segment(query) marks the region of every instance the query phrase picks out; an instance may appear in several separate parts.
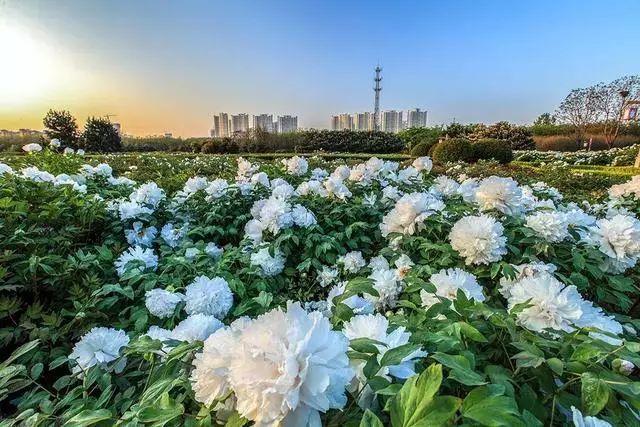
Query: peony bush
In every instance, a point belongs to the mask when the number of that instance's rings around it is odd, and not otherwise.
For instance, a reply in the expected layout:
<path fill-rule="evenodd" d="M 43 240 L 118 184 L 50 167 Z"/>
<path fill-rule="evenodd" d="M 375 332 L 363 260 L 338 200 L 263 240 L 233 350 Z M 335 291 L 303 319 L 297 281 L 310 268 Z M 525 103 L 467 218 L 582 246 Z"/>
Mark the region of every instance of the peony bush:
<path fill-rule="evenodd" d="M 639 323 L 640 179 L 613 186 L 603 203 L 566 203 L 560 191 L 541 182 L 526 184 L 497 175 L 480 178 L 436 176 L 427 156 L 403 163 L 373 158 L 361 163 L 321 162 L 301 157 L 261 163 L 241 158 L 215 157 L 206 160 L 207 174 L 184 176 L 177 163 L 205 164 L 203 159 L 175 158 L 176 176 L 141 182 L 116 174 L 108 163 L 87 164 L 83 156 L 53 145 L 33 151 L 10 164 L 0 163 L 0 314 L 0 330 L 0 425 L 379 426 L 475 425 L 494 426 L 594 425 L 637 426 L 640 422 Z"/>

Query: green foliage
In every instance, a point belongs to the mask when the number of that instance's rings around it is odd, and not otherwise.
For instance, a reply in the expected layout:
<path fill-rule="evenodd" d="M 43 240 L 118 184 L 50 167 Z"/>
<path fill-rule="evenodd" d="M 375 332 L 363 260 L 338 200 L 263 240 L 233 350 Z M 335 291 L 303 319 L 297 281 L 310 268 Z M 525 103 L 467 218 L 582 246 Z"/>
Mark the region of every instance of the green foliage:
<path fill-rule="evenodd" d="M 220 409 L 226 398 L 206 406 L 195 399 L 190 380 L 195 356 L 203 350 L 201 341 L 164 344 L 144 335 L 150 326 L 173 328 L 183 317 L 181 306 L 168 319 L 155 318 L 145 307 L 145 292 L 156 287 L 180 293 L 198 275 L 225 277 L 233 293 L 234 303 L 225 325 L 243 316 L 254 317 L 294 299 L 304 302 L 325 301 L 329 290 L 316 282 L 321 267 L 335 265 L 338 257 L 353 249 L 361 251 L 366 259 L 382 254 L 392 265 L 400 253 L 409 256 L 415 265 L 405 274 L 397 305 L 379 311 L 389 320 L 389 333 L 410 335 L 408 343 L 395 346 L 368 337 L 351 340 L 348 356 L 354 365 L 362 362 L 363 387 L 348 391 L 345 409 L 321 413 L 321 425 L 354 427 L 463 425 L 468 426 L 536 426 L 569 424 L 565 411 L 572 406 L 619 426 L 635 426 L 640 397 L 638 369 L 621 374 L 621 359 L 640 367 L 638 338 L 626 331 L 620 344 L 605 343 L 589 330 L 534 332 L 524 328 L 499 291 L 501 279 L 515 276 L 514 265 L 533 262 L 552 262 L 557 266 L 556 277 L 596 302 L 628 328 L 640 328 L 634 309 L 640 299 L 638 266 L 622 274 L 602 273 L 603 254 L 595 247 L 572 240 L 549 244 L 526 227 L 522 218 L 488 212 L 500 220 L 509 244 L 502 260 L 488 265 L 466 265 L 447 240 L 452 224 L 478 209 L 455 194 L 445 198 L 447 212 L 428 215 L 414 234 L 382 236 L 379 225 L 395 204 L 382 198 L 382 187 L 377 181 L 368 186 L 345 181 L 354 195 L 346 201 L 313 195 L 295 198 L 315 214 L 317 223 L 307 228 L 291 227 L 274 234 L 266 229 L 263 240 L 287 256 L 283 273 L 266 278 L 252 265 L 243 232 L 255 203 L 271 193 L 260 185 L 248 196 L 233 188 L 213 201 L 200 189 L 178 204 L 163 200 L 153 214 L 145 214 L 141 220 L 156 227 L 188 216 L 190 226 L 183 245 L 172 249 L 158 236 L 151 245 L 160 258 L 157 270 L 127 271 L 119 278 L 113 261 L 128 247 L 124 232 L 132 226 L 107 210 L 110 201 L 128 198 L 133 188 L 108 184 L 105 177 L 86 177 L 86 195 L 63 185 L 31 181 L 7 174 L 0 177 L 0 394 L 3 427 L 15 425 L 213 425 L 242 426 L 251 424 L 233 408 Z M 191 176 L 235 179 L 237 157 L 176 154 L 65 156 L 46 151 L 36 155 L 2 157 L 17 170 L 29 164 L 56 173 L 76 174 L 85 161 L 94 165 L 107 159 L 116 173 L 144 182 L 155 180 L 173 197 Z M 524 185 L 543 180 L 565 192 L 565 200 L 600 199 L 609 186 L 629 177 L 610 174 L 576 175 L 568 168 L 540 167 L 480 162 L 451 168 L 450 174 L 513 176 Z M 79 376 L 67 358 L 78 338 L 96 325 L 124 329 L 132 340 L 116 360 L 127 362 L 117 375 L 110 366 L 94 366 Z M 461 290 L 426 309 L 420 293 L 436 289 L 429 277 L 442 268 L 463 268 L 476 277 L 487 296 L 484 302 L 471 301 Z M 356 314 L 346 301 L 352 297 L 380 297 L 368 265 L 356 273 L 341 272 L 346 292 L 334 298 L 329 320 L 337 331 Z M 258 155 L 250 160 L 272 178 L 283 178 L 295 186 L 308 178 L 284 174 L 278 155 Z M 309 158 L 309 166 L 329 169 L 365 160 L 359 156 Z M 393 369 L 418 350 L 425 352 L 412 367 L 418 375 L 396 376 Z M 185 248 L 203 249 L 211 241 L 226 249 L 218 259 L 201 252 L 192 259 L 185 258 Z M 436 177 L 425 173 L 418 184 L 397 183 L 401 191 L 427 191 Z M 639 212 L 637 200 L 627 200 L 622 207 Z"/>
<path fill-rule="evenodd" d="M 413 147 L 410 152 L 411 156 L 415 157 L 419 157 L 426 156 L 430 155 L 431 149 L 438 143 L 421 142 L 414 146 Z"/>
<path fill-rule="evenodd" d="M 438 127 L 425 127 L 423 128 L 411 128 L 405 129 L 398 133 L 398 137 L 405 142 L 407 148 L 413 150 L 417 145 L 422 144 L 433 145 L 437 143 L 442 135 L 442 128 Z"/>
<path fill-rule="evenodd" d="M 544 113 L 539 116 L 536 119 L 533 124 L 535 126 L 546 126 L 553 125 L 555 124 L 557 120 L 555 116 L 549 113 Z"/>
<path fill-rule="evenodd" d="M 120 151 L 122 147 L 120 135 L 116 130 L 110 120 L 101 118 L 92 117 L 87 119 L 82 137 L 81 145 L 86 151 L 93 152 L 115 152 Z"/>
<path fill-rule="evenodd" d="M 63 146 L 67 146 L 76 149 L 78 144 L 78 127 L 75 118 L 66 110 L 54 110 L 50 109 L 43 119 L 43 124 L 45 128 L 45 132 L 49 139 L 56 139 L 60 140 Z"/>
<path fill-rule="evenodd" d="M 507 141 L 495 139 L 483 139 L 473 143 L 473 158 L 476 160 L 495 160 L 502 164 L 510 163 L 513 159 L 513 151 L 510 145 Z"/>
<path fill-rule="evenodd" d="M 361 131 L 341 130 L 337 131 L 323 130 L 309 130 L 302 133 L 302 140 L 297 150 L 304 152 L 318 151 L 337 152 L 385 153 L 396 153 L 402 151 L 405 147 L 404 142 L 400 139 L 398 135 L 384 132 L 374 131 Z"/>
<path fill-rule="evenodd" d="M 439 143 L 433 148 L 432 155 L 435 162 L 442 164 L 461 161 L 466 162 L 473 160 L 473 148 L 470 141 L 465 139 L 458 138 L 452 139 L 445 140 Z"/>

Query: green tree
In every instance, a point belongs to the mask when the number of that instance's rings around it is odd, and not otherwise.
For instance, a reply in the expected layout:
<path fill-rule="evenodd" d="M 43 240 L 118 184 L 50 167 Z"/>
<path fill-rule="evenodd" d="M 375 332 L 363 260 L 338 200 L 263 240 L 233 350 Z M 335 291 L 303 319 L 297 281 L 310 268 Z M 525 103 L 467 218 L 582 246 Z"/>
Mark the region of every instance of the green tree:
<path fill-rule="evenodd" d="M 533 124 L 535 126 L 554 125 L 556 122 L 556 117 L 553 115 L 547 112 L 546 112 L 537 117 Z"/>
<path fill-rule="evenodd" d="M 78 140 L 78 127 L 75 118 L 66 110 L 56 110 L 50 109 L 43 119 L 43 124 L 45 128 L 45 132 L 50 139 L 59 139 L 64 146 L 68 146 L 73 148 L 77 148 Z"/>
<path fill-rule="evenodd" d="M 82 139 L 83 148 L 88 151 L 97 152 L 115 152 L 121 150 L 121 137 L 109 119 L 102 118 L 91 117 L 87 119 Z"/>

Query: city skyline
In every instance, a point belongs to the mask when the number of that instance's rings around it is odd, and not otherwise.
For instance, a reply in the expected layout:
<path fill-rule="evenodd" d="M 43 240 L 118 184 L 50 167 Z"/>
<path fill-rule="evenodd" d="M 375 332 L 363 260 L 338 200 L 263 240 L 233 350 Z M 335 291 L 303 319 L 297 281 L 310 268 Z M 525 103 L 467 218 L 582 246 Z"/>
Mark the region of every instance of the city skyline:
<path fill-rule="evenodd" d="M 640 69 L 640 56 L 632 54 L 637 48 L 636 28 L 640 2 L 628 0 L 594 2 L 542 0 L 538 2 L 474 2 L 356 1 L 345 3 L 336 0 L 300 2 L 282 0 L 218 2 L 195 0 L 188 2 L 62 0 L 53 7 L 45 0 L 3 0 L 0 4 L 0 52 L 10 66 L 0 67 L 0 129 L 42 128 L 42 118 L 49 108 L 69 110 L 81 124 L 88 116 L 116 115 L 124 133 L 138 135 L 171 133 L 181 136 L 205 136 L 210 132 L 212 116 L 219 111 L 245 111 L 248 115 L 270 110 L 276 115 L 297 114 L 300 128 L 329 128 L 328 117 L 340 111 L 373 111 L 373 70 L 377 63 L 385 69 L 380 110 L 413 105 L 428 105 L 430 124 L 507 121 L 530 124 L 540 113 L 553 112 L 570 90 L 621 77 Z M 606 31 L 599 31 L 603 22 L 616 22 Z M 377 42 L 369 42 L 374 31 Z"/>
<path fill-rule="evenodd" d="M 252 129 L 260 129 L 269 132 L 283 133 L 294 132 L 298 129 L 298 116 L 293 116 L 289 114 L 279 115 L 275 115 L 267 113 L 263 113 L 255 115 L 251 115 L 251 123 L 249 120 L 249 113 L 243 113 L 231 114 L 223 112 L 213 115 L 213 124 L 208 135 L 212 137 L 228 137 L 247 132 Z"/>
<path fill-rule="evenodd" d="M 387 132 L 397 133 L 402 130 L 413 127 L 428 127 L 428 111 L 417 108 L 406 110 L 406 121 L 403 110 L 382 110 L 379 114 L 379 130 Z M 331 116 L 329 128 L 333 130 L 341 130 L 345 129 L 363 131 L 367 131 L 374 130 L 375 126 L 374 118 L 376 112 L 368 111 L 363 112 L 347 113 L 342 113 Z"/>

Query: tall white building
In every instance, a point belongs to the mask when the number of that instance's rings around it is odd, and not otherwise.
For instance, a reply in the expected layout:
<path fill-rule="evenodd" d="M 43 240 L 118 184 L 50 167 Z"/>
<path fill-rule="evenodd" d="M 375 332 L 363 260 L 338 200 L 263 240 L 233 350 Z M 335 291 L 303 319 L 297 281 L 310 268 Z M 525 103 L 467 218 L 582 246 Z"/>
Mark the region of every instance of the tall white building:
<path fill-rule="evenodd" d="M 402 130 L 403 126 L 403 115 L 402 111 L 389 110 L 391 111 L 384 111 L 380 113 L 380 130 L 385 132 L 396 133 Z"/>
<path fill-rule="evenodd" d="M 418 128 L 427 127 L 428 115 L 427 111 L 422 111 L 418 108 L 410 110 L 407 111 L 407 128 L 411 128 L 415 127 Z"/>
<path fill-rule="evenodd" d="M 278 116 L 277 123 L 277 131 L 280 133 L 286 133 L 293 132 L 297 131 L 298 125 L 298 116 L 283 115 L 285 116 Z"/>
<path fill-rule="evenodd" d="M 337 115 L 333 115 L 331 118 L 331 130 L 338 130 L 340 129 L 339 124 L 339 116 Z"/>
<path fill-rule="evenodd" d="M 249 129 L 249 118 L 248 114 L 244 113 L 239 113 L 241 114 L 231 115 L 230 126 L 230 131 L 232 135 L 238 133 L 246 133 Z"/>
<path fill-rule="evenodd" d="M 262 114 L 258 115 L 253 115 L 253 129 L 258 129 L 259 128 L 267 132 L 274 132 L 274 125 L 273 116 L 268 114 Z"/>
<path fill-rule="evenodd" d="M 353 129 L 353 119 L 351 115 L 347 113 L 339 114 L 339 118 L 338 129 L 346 129 L 350 130 Z"/>
<path fill-rule="evenodd" d="M 229 120 L 229 115 L 226 113 L 219 113 L 218 115 L 214 115 L 214 120 L 213 127 L 211 130 L 211 137 L 230 137 Z"/>
<path fill-rule="evenodd" d="M 360 131 L 367 131 L 373 129 L 373 114 L 369 112 L 365 112 L 361 113 L 357 113 L 353 114 L 353 119 L 352 117 L 353 125 L 353 129 Z"/>

